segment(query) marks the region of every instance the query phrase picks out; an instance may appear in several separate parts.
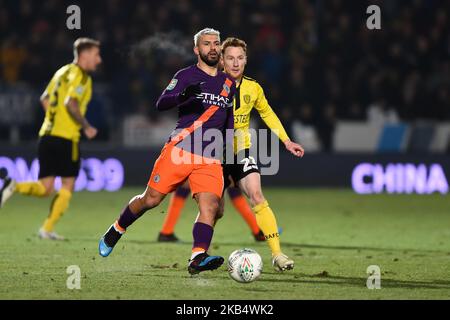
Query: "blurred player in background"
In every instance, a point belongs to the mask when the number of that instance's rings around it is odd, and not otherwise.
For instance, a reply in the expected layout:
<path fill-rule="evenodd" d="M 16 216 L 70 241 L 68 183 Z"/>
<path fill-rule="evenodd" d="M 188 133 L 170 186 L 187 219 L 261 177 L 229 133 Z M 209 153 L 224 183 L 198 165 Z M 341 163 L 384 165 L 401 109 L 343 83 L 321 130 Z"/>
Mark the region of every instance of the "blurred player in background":
<path fill-rule="evenodd" d="M 158 100 L 156 106 L 158 110 L 167 110 L 178 106 L 179 117 L 176 128 L 163 148 L 161 154 L 155 163 L 146 189 L 143 194 L 134 197 L 124 209 L 122 213 L 99 241 L 99 254 L 104 257 L 108 256 L 128 227 L 148 210 L 158 206 L 167 194 L 173 191 L 187 179 L 200 211 L 193 227 L 193 245 L 188 267 L 189 274 L 194 274 L 207 270 L 217 269 L 224 261 L 223 257 L 207 255 L 212 238 L 215 224 L 219 210 L 224 185 L 222 168 L 220 159 L 224 151 L 222 143 L 216 155 L 205 156 L 205 150 L 212 146 L 216 145 L 216 141 L 211 142 L 203 140 L 203 134 L 198 141 L 195 132 L 204 132 L 208 129 L 218 131 L 226 142 L 225 129 L 233 129 L 233 109 L 232 98 L 236 91 L 235 83 L 231 78 L 217 68 L 221 54 L 220 43 L 220 32 L 206 27 L 194 36 L 194 49 L 198 63 L 177 72 Z M 180 162 L 179 159 L 187 159 L 187 162 Z"/>
<path fill-rule="evenodd" d="M 281 252 L 279 235 L 276 218 L 262 192 L 260 172 L 255 159 L 250 156 L 251 138 L 249 131 L 250 119 L 250 114 L 253 108 L 257 110 L 265 124 L 276 134 L 284 144 L 287 150 L 297 157 L 301 157 L 305 154 L 302 146 L 291 141 L 277 116 L 268 103 L 262 88 L 257 81 L 244 75 L 245 68 L 247 61 L 247 46 L 245 42 L 237 38 L 227 38 L 222 44 L 222 56 L 221 61 L 226 73 L 236 81 L 236 93 L 234 101 L 234 126 L 235 130 L 234 149 L 235 156 L 234 164 L 224 164 L 224 177 L 226 186 L 231 183 L 239 187 L 249 199 L 256 217 L 257 224 L 263 232 L 272 253 L 272 264 L 277 271 L 291 270 L 294 266 L 294 261 Z"/>
<path fill-rule="evenodd" d="M 102 60 L 100 54 L 100 43 L 94 39 L 86 38 L 80 38 L 75 41 L 73 46 L 74 58 L 73 62 L 62 67 L 54 75 L 45 90 L 40 99 L 45 115 L 44 121 L 39 132 L 38 156 L 39 160 L 39 180 L 35 182 L 31 181 L 18 183 L 10 178 L 5 179 L 5 183 L 0 195 L 1 206 L 15 192 L 25 195 L 40 197 L 47 197 L 54 193 L 54 183 L 57 176 L 61 176 L 62 184 L 61 188 L 55 195 L 50 207 L 50 213 L 38 233 L 40 239 L 63 240 L 63 237 L 54 232 L 54 226 L 69 206 L 75 183 L 80 167 L 79 141 L 81 129 L 88 139 L 93 139 L 97 133 L 97 129 L 90 125 L 85 116 L 92 93 L 92 79 L 88 73 L 95 71 Z"/>

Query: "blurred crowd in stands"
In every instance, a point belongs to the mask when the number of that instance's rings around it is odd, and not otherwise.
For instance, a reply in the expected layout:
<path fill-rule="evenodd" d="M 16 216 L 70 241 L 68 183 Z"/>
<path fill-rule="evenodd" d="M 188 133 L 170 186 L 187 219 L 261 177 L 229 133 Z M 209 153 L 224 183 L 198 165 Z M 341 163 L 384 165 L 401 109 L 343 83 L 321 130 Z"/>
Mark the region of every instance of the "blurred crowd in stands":
<path fill-rule="evenodd" d="M 140 114 L 157 124 L 161 116 L 154 108 L 157 98 L 178 69 L 195 62 L 192 50 L 192 36 L 203 27 L 212 27 L 220 30 L 223 40 L 228 36 L 237 36 L 247 41 L 249 62 L 245 74 L 260 81 L 270 103 L 289 131 L 294 120 L 315 127 L 325 149 L 329 148 L 336 119 L 362 120 L 379 119 L 389 121 L 425 119 L 450 120 L 450 26 L 449 22 L 450 2 L 439 0 L 386 1 L 310 0 L 222 0 L 200 1 L 176 0 L 154 1 L 144 0 L 64 1 L 0 0 L 0 94 L 11 87 L 25 85 L 38 92 L 42 91 L 56 69 L 72 60 L 72 43 L 78 36 L 89 36 L 102 41 L 103 64 L 94 77 L 94 97 L 90 115 L 98 126 L 104 126 L 104 140 L 112 137 L 107 133 L 114 130 L 127 115 Z M 66 26 L 66 7 L 76 3 L 81 9 L 81 30 L 68 30 Z M 366 25 L 368 6 L 374 4 L 381 7 L 381 30 L 369 30 Z M 41 124 L 42 114 L 36 113 L 35 128 Z"/>

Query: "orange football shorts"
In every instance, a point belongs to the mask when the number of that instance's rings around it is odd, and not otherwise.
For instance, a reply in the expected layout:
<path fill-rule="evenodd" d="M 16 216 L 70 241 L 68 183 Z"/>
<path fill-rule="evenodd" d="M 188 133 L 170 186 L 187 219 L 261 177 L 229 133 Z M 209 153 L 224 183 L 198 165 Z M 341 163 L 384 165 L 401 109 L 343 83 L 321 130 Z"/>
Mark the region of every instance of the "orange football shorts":
<path fill-rule="evenodd" d="M 193 196 L 197 193 L 204 192 L 214 193 L 220 198 L 222 197 L 224 184 L 222 167 L 220 161 L 216 159 L 207 158 L 202 156 L 191 153 L 169 143 L 167 143 L 163 148 L 160 155 L 155 163 L 150 177 L 148 182 L 148 186 L 163 194 L 167 194 L 173 191 L 188 178 L 190 188 Z"/>

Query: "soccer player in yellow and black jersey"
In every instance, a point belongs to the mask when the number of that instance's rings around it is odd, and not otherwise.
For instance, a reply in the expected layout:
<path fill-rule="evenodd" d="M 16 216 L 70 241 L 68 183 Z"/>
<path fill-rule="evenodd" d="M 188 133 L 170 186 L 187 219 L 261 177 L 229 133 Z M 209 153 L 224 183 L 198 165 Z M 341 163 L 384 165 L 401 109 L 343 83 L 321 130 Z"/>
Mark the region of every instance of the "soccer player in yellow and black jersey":
<path fill-rule="evenodd" d="M 295 262 L 282 253 L 280 243 L 276 218 L 262 192 L 260 174 L 257 164 L 254 158 L 249 155 L 249 151 L 251 144 L 251 137 L 249 131 L 251 110 L 256 109 L 265 123 L 280 139 L 284 144 L 287 150 L 297 157 L 303 157 L 304 151 L 302 146 L 290 140 L 279 119 L 267 101 L 262 88 L 256 80 L 244 76 L 244 72 L 247 61 L 247 46 L 245 42 L 237 38 L 227 38 L 222 44 L 222 64 L 226 73 L 233 77 L 236 82 L 237 90 L 234 100 L 234 120 L 235 136 L 234 147 L 235 159 L 234 164 L 224 164 L 224 180 L 230 180 L 245 193 L 249 199 L 256 217 L 257 224 L 263 232 L 270 248 L 272 253 L 272 264 L 276 270 L 281 271 L 292 269 Z M 238 159 L 244 160 L 238 163 Z"/>
<path fill-rule="evenodd" d="M 56 223 L 67 209 L 73 192 L 76 178 L 80 168 L 80 156 L 79 151 L 80 129 L 88 139 L 93 139 L 97 133 L 97 129 L 90 125 L 85 116 L 92 93 L 92 80 L 88 73 L 94 71 L 101 62 L 100 45 L 98 41 L 88 38 L 79 38 L 74 43 L 74 61 L 57 70 L 45 90 L 40 99 L 45 112 L 45 118 L 39 133 L 38 155 L 40 168 L 39 173 L 39 180 L 35 182 L 23 182 L 17 183 L 10 178 L 6 179 L 0 197 L 1 205 L 15 192 L 25 195 L 44 197 L 54 194 L 54 182 L 56 177 L 60 175 L 62 182 L 62 187 L 55 195 L 50 208 L 50 213 L 39 231 L 39 237 L 44 239 L 61 240 L 64 239 L 53 231 Z"/>

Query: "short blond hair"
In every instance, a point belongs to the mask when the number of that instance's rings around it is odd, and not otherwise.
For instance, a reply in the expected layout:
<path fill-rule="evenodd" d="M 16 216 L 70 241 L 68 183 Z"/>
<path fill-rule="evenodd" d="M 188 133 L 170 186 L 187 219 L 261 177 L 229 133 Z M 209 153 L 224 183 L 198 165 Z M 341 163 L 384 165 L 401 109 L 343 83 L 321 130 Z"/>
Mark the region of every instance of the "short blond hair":
<path fill-rule="evenodd" d="M 93 47 L 100 47 L 100 42 L 96 40 L 91 38 L 83 37 L 84 38 L 80 38 L 76 39 L 73 45 L 73 49 L 74 57 L 78 58 L 81 53 L 82 52 L 90 49 Z"/>

